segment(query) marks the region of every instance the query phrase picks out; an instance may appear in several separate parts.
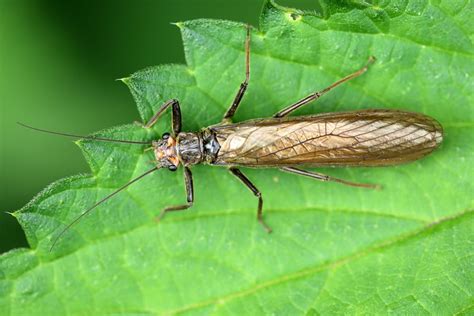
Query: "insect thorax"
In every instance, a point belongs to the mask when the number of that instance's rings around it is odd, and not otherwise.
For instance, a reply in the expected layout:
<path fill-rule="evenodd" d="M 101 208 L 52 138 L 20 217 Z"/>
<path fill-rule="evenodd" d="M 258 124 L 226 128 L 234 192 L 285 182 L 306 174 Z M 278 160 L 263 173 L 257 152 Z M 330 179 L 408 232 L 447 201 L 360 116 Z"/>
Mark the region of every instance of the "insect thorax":
<path fill-rule="evenodd" d="M 177 140 L 177 152 L 182 163 L 186 166 L 204 162 L 211 163 L 215 160 L 220 147 L 213 132 L 208 129 L 204 129 L 203 131 L 195 133 L 191 132 L 183 132 L 178 135 Z"/>

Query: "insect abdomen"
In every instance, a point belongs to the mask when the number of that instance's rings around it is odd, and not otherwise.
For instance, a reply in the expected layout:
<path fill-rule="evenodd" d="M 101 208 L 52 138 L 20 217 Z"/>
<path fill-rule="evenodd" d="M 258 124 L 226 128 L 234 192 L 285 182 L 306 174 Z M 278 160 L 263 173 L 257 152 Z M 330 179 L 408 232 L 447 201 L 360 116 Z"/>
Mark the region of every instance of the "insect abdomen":
<path fill-rule="evenodd" d="M 252 120 L 236 124 L 214 127 L 212 128 L 221 147 L 214 163 L 222 165 L 275 166 L 310 165 L 316 166 L 341 165 L 377 166 L 398 164 L 419 159 L 434 150 L 442 141 L 443 133 L 441 125 L 435 120 L 422 114 L 389 110 L 365 110 L 357 111 L 275 119 Z"/>

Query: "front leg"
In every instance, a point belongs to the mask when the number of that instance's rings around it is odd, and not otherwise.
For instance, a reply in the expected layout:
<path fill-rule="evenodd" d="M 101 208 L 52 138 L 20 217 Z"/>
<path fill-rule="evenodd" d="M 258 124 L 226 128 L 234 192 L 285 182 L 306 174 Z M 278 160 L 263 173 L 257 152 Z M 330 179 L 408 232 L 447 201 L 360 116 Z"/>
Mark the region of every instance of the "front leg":
<path fill-rule="evenodd" d="M 271 233 L 272 229 L 264 222 L 263 217 L 263 203 L 262 194 L 250 180 L 238 169 L 233 167 L 229 169 L 232 174 L 234 175 L 249 188 L 258 199 L 257 218 L 259 222 L 267 232 L 267 233 Z"/>
<path fill-rule="evenodd" d="M 164 216 L 167 212 L 185 210 L 189 208 L 193 205 L 194 199 L 194 194 L 193 183 L 192 174 L 189 168 L 188 167 L 184 167 L 184 175 L 185 185 L 187 197 L 187 203 L 185 204 L 173 206 L 166 207 L 157 218 L 157 221 L 160 221 Z"/>
<path fill-rule="evenodd" d="M 173 136 L 175 136 L 181 132 L 182 123 L 181 120 L 181 113 L 180 108 L 179 101 L 175 99 L 171 99 L 164 103 L 153 116 L 144 127 L 146 128 L 150 128 L 156 123 L 158 119 L 168 107 L 172 106 L 172 126 Z"/>

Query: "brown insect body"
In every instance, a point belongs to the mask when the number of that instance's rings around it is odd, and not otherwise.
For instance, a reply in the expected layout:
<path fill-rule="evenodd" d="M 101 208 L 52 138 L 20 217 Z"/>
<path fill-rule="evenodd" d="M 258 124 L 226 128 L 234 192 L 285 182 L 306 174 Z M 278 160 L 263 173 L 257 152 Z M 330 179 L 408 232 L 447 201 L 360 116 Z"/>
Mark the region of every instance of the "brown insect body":
<path fill-rule="evenodd" d="M 420 158 L 434 150 L 442 142 L 442 127 L 436 120 L 422 114 L 391 110 L 362 110 L 356 111 L 304 116 L 250 120 L 236 124 L 220 125 L 209 128 L 216 136 L 220 149 L 212 163 L 218 165 L 261 167 L 306 166 L 387 166 L 412 161 Z"/>
<path fill-rule="evenodd" d="M 436 149 L 443 139 L 442 127 L 436 120 L 423 114 L 394 110 L 361 110 L 355 111 L 294 117 L 255 119 L 233 124 L 222 124 L 209 127 L 200 132 L 180 132 L 175 139 L 170 137 L 163 141 L 154 142 L 155 156 L 161 167 L 177 166 L 181 163 L 186 166 L 202 163 L 208 163 L 214 165 L 258 167 L 307 166 L 384 166 L 410 162 L 421 158 Z"/>

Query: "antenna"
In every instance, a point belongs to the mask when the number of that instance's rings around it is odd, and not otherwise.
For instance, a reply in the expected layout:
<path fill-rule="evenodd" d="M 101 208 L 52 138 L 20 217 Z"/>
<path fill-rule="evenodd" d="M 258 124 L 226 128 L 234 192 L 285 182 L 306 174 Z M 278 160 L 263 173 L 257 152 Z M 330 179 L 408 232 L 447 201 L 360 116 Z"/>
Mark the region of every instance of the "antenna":
<path fill-rule="evenodd" d="M 108 142 L 122 143 L 133 144 L 147 145 L 151 145 L 151 142 L 133 141 L 112 139 L 100 137 L 90 136 L 77 135 L 73 134 L 59 132 L 42 129 L 34 127 L 24 124 L 20 122 L 17 122 L 17 124 L 23 127 L 33 130 L 45 133 L 62 136 L 75 138 L 80 139 L 85 139 L 101 141 Z"/>
<path fill-rule="evenodd" d="M 50 248 L 50 253 L 62 235 L 71 227 L 78 222 L 86 215 L 89 213 L 98 206 L 106 201 L 118 193 L 126 188 L 130 185 L 136 182 L 144 177 L 149 174 L 159 169 L 159 167 L 155 167 L 150 170 L 133 179 L 116 190 L 99 201 L 90 207 L 77 217 L 62 230 L 59 234 L 54 240 L 51 247 Z"/>

